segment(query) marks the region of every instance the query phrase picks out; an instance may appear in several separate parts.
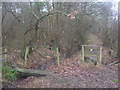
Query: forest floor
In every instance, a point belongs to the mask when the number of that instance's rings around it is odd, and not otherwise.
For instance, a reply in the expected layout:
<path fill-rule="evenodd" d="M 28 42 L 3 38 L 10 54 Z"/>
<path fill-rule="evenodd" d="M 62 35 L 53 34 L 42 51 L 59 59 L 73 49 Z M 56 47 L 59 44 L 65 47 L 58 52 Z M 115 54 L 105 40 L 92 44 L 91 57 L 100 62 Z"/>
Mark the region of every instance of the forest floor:
<path fill-rule="evenodd" d="M 68 59 L 61 63 L 62 64 L 58 67 L 52 65 L 46 70 L 54 71 L 58 72 L 52 75 L 41 77 L 34 77 L 32 76 L 25 79 L 21 82 L 19 84 L 17 87 L 22 88 L 113 88 L 117 87 L 117 66 L 115 65 L 107 67 L 103 66 L 98 67 L 91 64 L 79 64 L 77 59 L 75 59 L 76 56 Z"/>
<path fill-rule="evenodd" d="M 50 67 L 46 67 L 45 70 L 54 71 L 57 73 L 51 75 L 40 77 L 31 76 L 24 79 L 18 80 L 16 84 L 16 82 L 12 82 L 12 84 L 7 87 L 18 88 L 117 88 L 118 86 L 118 68 L 117 64 L 111 65 L 112 66 L 107 66 L 104 64 L 108 64 L 114 61 L 116 61 L 108 55 L 108 50 L 110 50 L 104 47 L 103 48 L 103 54 L 102 65 L 97 66 L 91 63 L 83 63 L 81 62 L 82 60 L 80 53 L 80 52 L 77 53 L 69 58 L 64 59 L 63 57 L 60 66 L 58 67 L 54 64 L 48 66 Z M 55 52 L 49 51 L 51 50 L 41 49 L 36 50 L 39 52 L 39 51 L 41 52 L 42 50 L 47 52 L 52 55 L 48 55 L 44 58 L 40 58 L 40 56 L 33 53 L 31 60 L 26 68 L 36 69 L 38 66 L 45 62 L 45 60 L 50 60 L 53 58 L 50 56 L 55 55 Z M 94 35 L 90 35 L 90 39 L 91 38 L 88 42 L 88 44 L 95 44 L 99 46 L 103 45 L 102 44 L 100 40 Z M 22 60 L 17 60 L 20 62 L 19 63 L 23 63 Z M 14 60 L 15 64 L 18 63 L 16 60 L 16 63 Z M 39 60 L 39 64 L 38 62 Z M 31 61 L 31 65 L 30 63 Z M 22 68 L 22 64 L 21 65 Z M 35 58 L 36 57 L 38 58 Z"/>

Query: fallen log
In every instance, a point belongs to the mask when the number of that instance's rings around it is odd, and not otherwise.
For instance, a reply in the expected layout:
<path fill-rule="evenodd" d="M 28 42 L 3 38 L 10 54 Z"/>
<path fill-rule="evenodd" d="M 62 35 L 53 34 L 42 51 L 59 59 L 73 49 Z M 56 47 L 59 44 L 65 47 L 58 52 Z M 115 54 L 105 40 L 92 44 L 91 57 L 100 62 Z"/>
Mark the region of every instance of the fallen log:
<path fill-rule="evenodd" d="M 50 75 L 56 73 L 54 71 L 40 70 L 35 70 L 29 69 L 19 68 L 17 67 L 15 68 L 17 72 L 18 72 L 20 77 L 34 76 L 43 76 Z"/>

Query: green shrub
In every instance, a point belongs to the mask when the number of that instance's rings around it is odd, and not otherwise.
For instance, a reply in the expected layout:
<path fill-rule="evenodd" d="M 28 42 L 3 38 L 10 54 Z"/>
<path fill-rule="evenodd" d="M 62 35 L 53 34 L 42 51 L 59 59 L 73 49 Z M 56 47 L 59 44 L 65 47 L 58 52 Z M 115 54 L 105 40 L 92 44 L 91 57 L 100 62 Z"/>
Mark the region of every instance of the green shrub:
<path fill-rule="evenodd" d="M 3 73 L 3 78 L 4 78 L 9 81 L 11 80 L 15 80 L 18 75 L 18 72 L 14 69 L 13 69 L 8 65 L 4 63 L 2 71 Z"/>

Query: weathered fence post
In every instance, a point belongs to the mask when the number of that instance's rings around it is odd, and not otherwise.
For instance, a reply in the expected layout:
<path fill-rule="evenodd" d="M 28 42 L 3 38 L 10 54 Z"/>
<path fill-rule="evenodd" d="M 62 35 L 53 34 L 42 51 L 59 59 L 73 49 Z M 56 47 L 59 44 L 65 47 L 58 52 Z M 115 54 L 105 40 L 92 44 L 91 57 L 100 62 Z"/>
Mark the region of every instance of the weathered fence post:
<path fill-rule="evenodd" d="M 6 63 L 7 60 L 7 47 L 4 48 L 4 54 L 5 52 L 4 57 Z"/>
<path fill-rule="evenodd" d="M 84 46 L 82 46 L 82 59 L 84 63 Z"/>
<path fill-rule="evenodd" d="M 101 64 L 102 60 L 102 47 L 100 47 L 100 55 L 99 64 Z"/>
<path fill-rule="evenodd" d="M 88 57 L 86 59 L 91 59 L 93 61 L 97 63 L 95 65 L 97 64 L 98 61 L 98 64 L 99 64 L 98 66 L 101 65 L 101 62 L 102 62 L 102 47 L 96 45 L 82 45 L 82 61 L 85 61 L 85 57 Z M 86 48 L 85 47 L 91 47 L 91 51 L 90 52 L 91 54 L 90 55 L 86 55 L 86 51 L 85 50 Z M 96 47 L 97 48 L 98 47 L 99 48 L 99 55 L 95 55 L 96 54 L 92 55 L 92 53 L 95 53 L 96 51 L 95 51 L 95 48 L 92 49 L 92 47 Z M 96 60 L 94 58 L 90 58 L 89 56 L 92 56 L 98 58 Z M 98 60 L 97 60 L 98 59 Z"/>
<path fill-rule="evenodd" d="M 26 47 L 25 56 L 25 65 L 27 65 L 27 61 L 28 57 L 27 59 L 29 52 L 29 46 Z"/>
<path fill-rule="evenodd" d="M 58 47 L 56 48 L 57 54 L 57 64 L 59 67 L 60 63 L 60 57 L 58 56 L 60 56 L 59 52 Z"/>

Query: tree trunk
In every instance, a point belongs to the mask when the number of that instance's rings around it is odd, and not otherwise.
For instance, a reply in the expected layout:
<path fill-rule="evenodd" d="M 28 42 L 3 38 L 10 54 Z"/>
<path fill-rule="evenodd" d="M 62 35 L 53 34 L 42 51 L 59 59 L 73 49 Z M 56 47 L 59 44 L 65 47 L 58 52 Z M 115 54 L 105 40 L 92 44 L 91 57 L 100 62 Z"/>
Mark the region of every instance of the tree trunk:
<path fill-rule="evenodd" d="M 18 68 L 17 66 L 16 71 L 20 72 L 19 73 L 19 76 L 23 77 L 30 76 L 42 76 L 54 74 L 56 72 L 52 71 L 40 70 L 34 70 L 30 69 Z"/>

